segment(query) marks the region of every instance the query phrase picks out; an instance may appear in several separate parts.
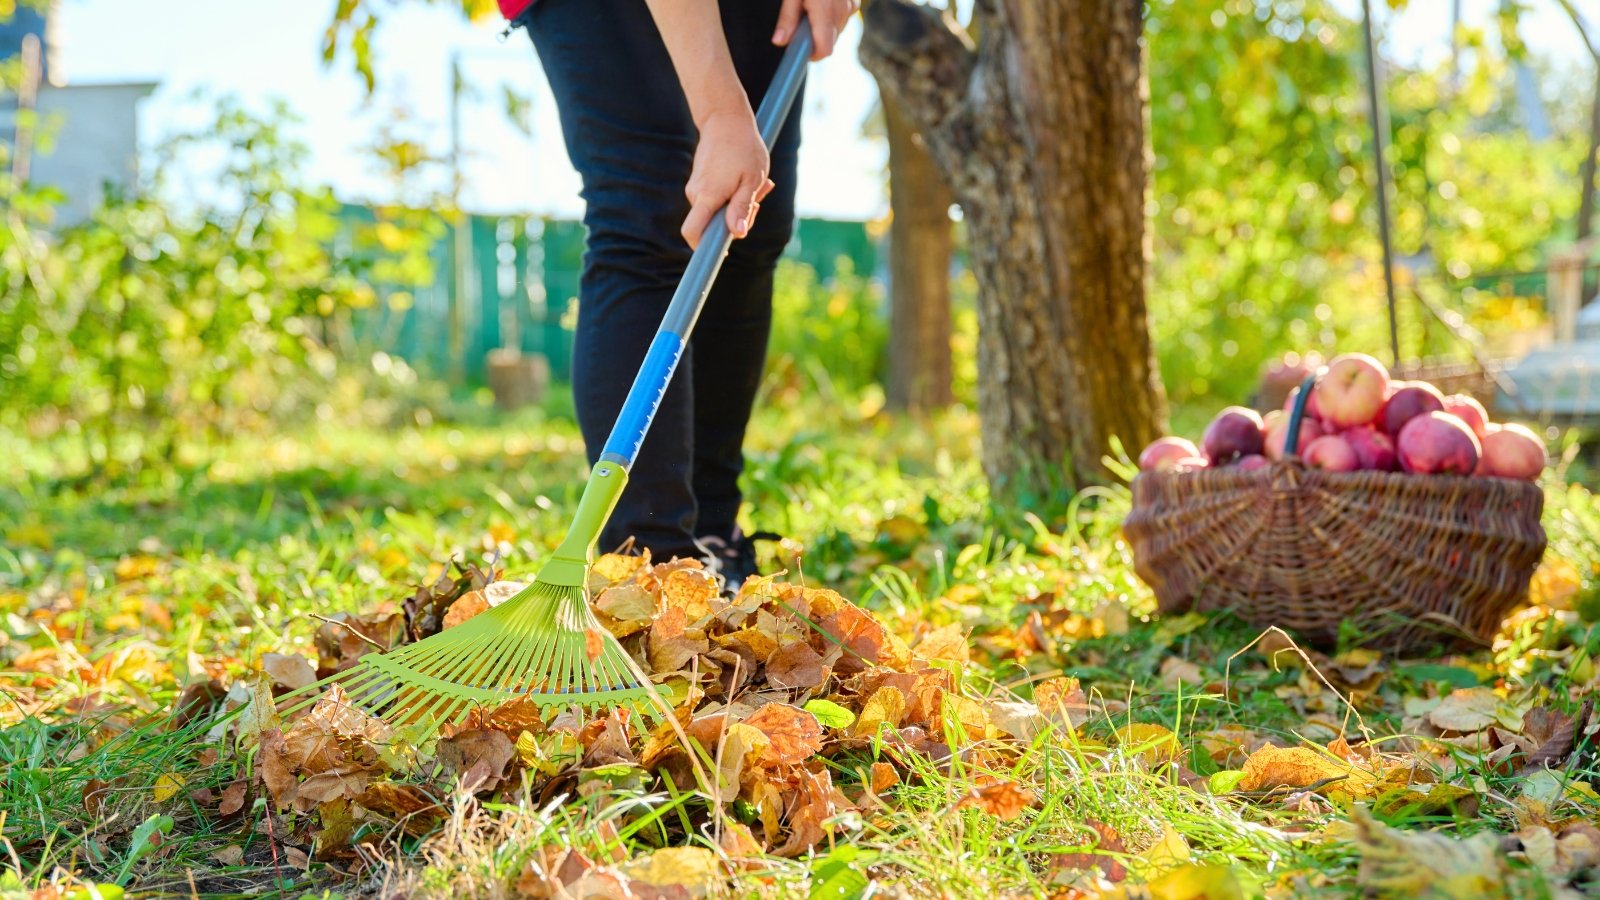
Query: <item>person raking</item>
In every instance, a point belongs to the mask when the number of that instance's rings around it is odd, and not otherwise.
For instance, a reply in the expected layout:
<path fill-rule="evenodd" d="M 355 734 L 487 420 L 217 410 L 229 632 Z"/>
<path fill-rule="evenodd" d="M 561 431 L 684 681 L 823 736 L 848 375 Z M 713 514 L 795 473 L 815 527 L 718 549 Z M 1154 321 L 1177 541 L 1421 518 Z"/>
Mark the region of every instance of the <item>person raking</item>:
<path fill-rule="evenodd" d="M 803 13 L 809 17 L 817 60 L 832 54 L 839 33 L 859 4 L 850 0 L 499 0 L 502 13 L 529 33 L 555 98 L 567 153 L 582 182 L 586 238 L 572 366 L 575 405 L 590 464 L 594 465 L 698 239 L 715 212 L 724 206 L 734 241 L 614 513 L 600 537 L 601 550 L 612 550 L 631 538 L 656 558 L 701 557 L 734 588 L 757 569 L 752 538 L 738 526 L 744 438 L 762 375 L 770 328 L 775 267 L 793 231 L 801 104 L 795 104 L 769 155 L 758 131 L 750 98 L 762 97 Z"/>

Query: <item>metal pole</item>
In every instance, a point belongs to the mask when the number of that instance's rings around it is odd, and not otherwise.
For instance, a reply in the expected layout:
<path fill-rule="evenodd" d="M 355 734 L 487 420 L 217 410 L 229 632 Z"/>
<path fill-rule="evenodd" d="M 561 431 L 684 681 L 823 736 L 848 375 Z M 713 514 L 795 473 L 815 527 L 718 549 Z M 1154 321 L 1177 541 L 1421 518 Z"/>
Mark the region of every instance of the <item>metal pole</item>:
<path fill-rule="evenodd" d="M 1389 177 L 1386 166 L 1386 135 L 1388 123 L 1381 97 L 1378 60 L 1375 45 L 1370 0 L 1362 0 L 1364 37 L 1366 56 L 1369 106 L 1374 148 L 1380 236 L 1383 254 L 1383 264 L 1388 311 L 1392 361 L 1397 367 L 1401 362 L 1398 333 L 1396 292 L 1395 288 L 1388 191 Z"/>

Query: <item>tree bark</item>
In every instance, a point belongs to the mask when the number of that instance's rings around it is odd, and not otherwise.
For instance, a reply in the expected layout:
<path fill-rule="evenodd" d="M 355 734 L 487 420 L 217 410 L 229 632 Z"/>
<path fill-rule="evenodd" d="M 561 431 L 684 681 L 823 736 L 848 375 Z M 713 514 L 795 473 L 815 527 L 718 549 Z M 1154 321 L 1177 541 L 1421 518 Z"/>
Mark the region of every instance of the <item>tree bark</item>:
<path fill-rule="evenodd" d="M 938 11 L 904 0 L 874 0 L 866 5 L 861 60 L 923 137 L 965 214 L 972 266 L 979 285 L 979 398 L 986 474 L 997 491 L 1012 497 L 1098 479 L 1113 436 L 1134 452 L 1163 429 L 1166 405 L 1149 337 L 1145 290 L 1148 250 L 1144 211 L 1147 171 L 1140 0 L 976 0 L 974 13 L 982 25 L 976 46 L 961 28 Z"/>
<path fill-rule="evenodd" d="M 913 128 L 886 95 L 883 105 L 889 148 L 890 195 L 892 214 L 889 237 L 890 297 L 889 373 L 887 391 L 888 408 L 904 411 L 929 411 L 952 403 L 950 266 L 954 250 L 954 237 L 949 212 L 953 199 L 938 169 Z"/>
<path fill-rule="evenodd" d="M 1600 153 L 1600 57 L 1596 57 L 1597 72 L 1591 116 L 1589 144 L 1580 171 L 1581 184 L 1580 207 L 1577 223 L 1577 240 L 1581 241 L 1591 235 L 1594 212 L 1595 184 L 1597 157 Z"/>

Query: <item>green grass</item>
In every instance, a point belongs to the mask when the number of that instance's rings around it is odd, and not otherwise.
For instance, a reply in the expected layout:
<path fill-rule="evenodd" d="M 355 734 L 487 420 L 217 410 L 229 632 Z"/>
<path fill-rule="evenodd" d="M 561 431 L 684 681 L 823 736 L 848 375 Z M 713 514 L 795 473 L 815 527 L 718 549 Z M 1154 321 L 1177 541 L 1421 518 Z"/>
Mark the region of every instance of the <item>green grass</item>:
<path fill-rule="evenodd" d="M 23 889 L 81 881 L 223 895 L 260 889 L 477 894 L 511 879 L 540 845 L 602 847 L 616 823 L 649 821 L 626 840 L 644 848 L 670 834 L 683 841 L 707 811 L 671 788 L 611 786 L 560 808 L 535 801 L 458 806 L 435 840 L 383 835 L 383 864 L 355 885 L 316 867 L 308 880 L 275 856 L 263 803 L 220 821 L 187 797 L 243 777 L 248 758 L 195 765 L 196 734 L 148 714 L 172 707 L 179 686 L 200 674 L 245 676 L 264 652 L 306 650 L 319 616 L 397 601 L 453 560 L 493 561 L 524 577 L 560 538 L 584 471 L 577 431 L 569 420 L 534 410 L 499 423 L 388 430 L 328 425 L 186 453 L 172 468 L 106 484 L 76 482 L 68 455 L 0 435 L 0 457 L 21 461 L 0 476 L 0 661 L 17 670 L 0 675 L 0 871 Z M 978 747 L 942 764 L 924 760 L 885 806 L 834 824 L 834 838 L 811 859 L 767 859 L 765 869 L 741 874 L 741 889 L 782 895 L 802 882 L 865 877 L 914 891 L 1051 893 L 1048 862 L 1054 854 L 1092 852 L 1088 821 L 1104 822 L 1124 838 L 1130 868 L 1172 833 L 1195 862 L 1222 864 L 1245 893 L 1289 884 L 1297 894 L 1355 895 L 1356 856 L 1348 842 L 1304 839 L 1346 813 L 1335 804 L 1296 812 L 1186 788 L 1177 774 L 1138 763 L 1133 749 L 1099 751 L 1128 723 L 1161 725 L 1181 735 L 1183 758 L 1202 778 L 1218 767 L 1196 750 L 1201 734 L 1229 726 L 1289 743 L 1330 740 L 1351 717 L 1348 710 L 1318 708 L 1302 690 L 1308 674 L 1240 652 L 1257 632 L 1227 617 L 1158 619 L 1117 535 L 1127 491 L 1114 488 L 1022 511 L 992 505 L 976 458 L 977 420 L 964 411 L 918 421 L 873 414 L 873 404 L 803 402 L 781 392 L 752 426 L 747 525 L 783 532 L 805 547 L 790 577 L 831 586 L 871 607 L 900 634 L 955 622 L 992 654 L 1047 617 L 1046 644 L 961 673 L 968 696 L 1029 695 L 1033 681 L 1058 673 L 1079 678 L 1102 711 L 1076 733 L 1048 733 L 1002 771 Z M 1389 661 L 1383 685 L 1357 702 L 1364 725 L 1379 738 L 1399 733 L 1406 699 L 1474 682 L 1563 696 L 1573 647 L 1597 640 L 1579 617 L 1566 612 L 1512 637 L 1497 653 L 1433 661 L 1410 669 Z M 1393 824 L 1471 831 L 1511 828 L 1510 777 L 1466 752 L 1448 777 L 1481 785 L 1488 811 L 1473 816 L 1396 807 L 1379 815 Z M 1575 564 L 1586 588 L 1597 579 L 1600 509 L 1585 490 L 1554 490 L 1548 520 L 1553 552 Z M 955 805 L 984 776 L 1003 776 L 1039 786 L 1041 802 L 1009 822 Z M 854 795 L 860 772 L 887 752 L 877 743 L 831 760 L 836 780 Z M 1159 674 L 1175 659 L 1198 668 L 1201 684 L 1180 684 Z M 1579 778 L 1600 777 L 1587 737 L 1571 771 Z M 172 818 L 160 846 L 134 839 L 137 827 L 162 825 Z M 154 791 L 165 776 L 182 778 L 182 790 L 159 802 Z M 243 859 L 223 864 L 210 854 L 236 845 Z"/>

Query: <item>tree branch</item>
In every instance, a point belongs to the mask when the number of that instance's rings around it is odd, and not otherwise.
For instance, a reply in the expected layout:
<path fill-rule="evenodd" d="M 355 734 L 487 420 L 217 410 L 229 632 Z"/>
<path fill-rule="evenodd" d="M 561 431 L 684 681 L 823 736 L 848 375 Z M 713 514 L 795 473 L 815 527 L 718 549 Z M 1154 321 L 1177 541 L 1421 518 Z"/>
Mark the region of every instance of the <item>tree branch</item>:
<path fill-rule="evenodd" d="M 968 82 L 977 60 L 972 41 L 960 26 L 940 11 L 910 0 L 870 0 L 863 9 L 864 29 L 858 56 L 864 67 L 872 73 L 919 132 L 927 133 L 942 130 L 962 112 Z"/>
<path fill-rule="evenodd" d="M 1564 9 L 1573 23 L 1585 45 L 1597 64 L 1600 64 L 1600 48 L 1590 36 L 1587 26 L 1572 0 L 1557 0 L 1558 4 Z"/>

